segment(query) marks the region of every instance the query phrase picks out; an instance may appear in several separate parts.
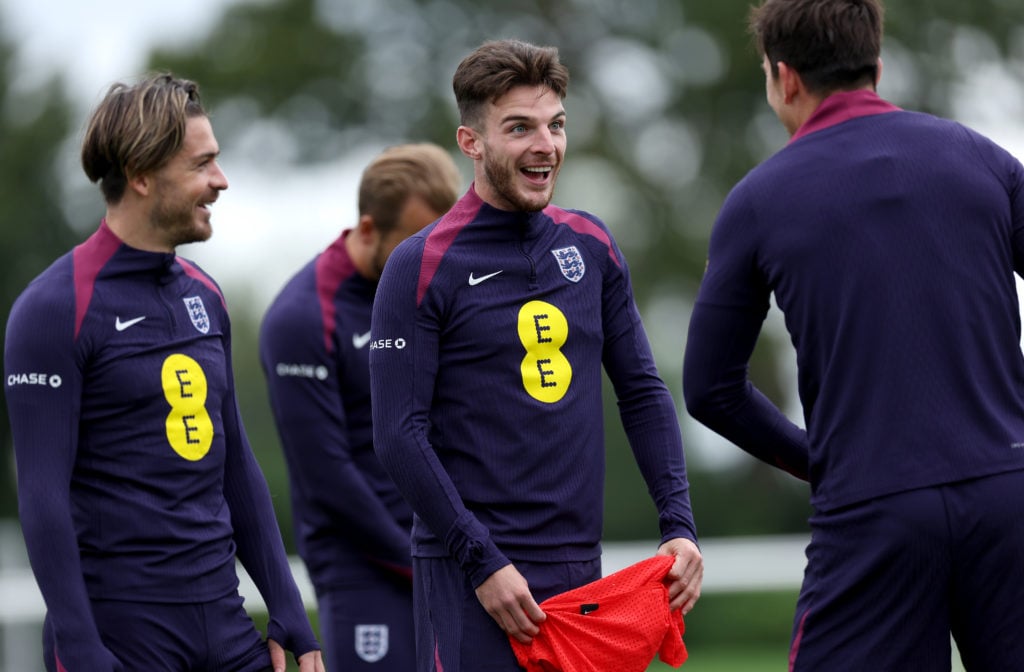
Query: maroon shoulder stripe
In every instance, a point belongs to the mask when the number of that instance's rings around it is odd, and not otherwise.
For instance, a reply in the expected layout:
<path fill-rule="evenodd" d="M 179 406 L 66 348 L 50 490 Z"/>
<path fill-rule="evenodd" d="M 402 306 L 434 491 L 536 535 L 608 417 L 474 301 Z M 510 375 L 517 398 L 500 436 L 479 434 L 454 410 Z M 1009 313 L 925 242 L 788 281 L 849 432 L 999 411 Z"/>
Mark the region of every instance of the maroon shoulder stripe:
<path fill-rule="evenodd" d="M 577 214 L 569 212 L 555 206 L 550 206 L 544 209 L 544 213 L 548 216 L 557 224 L 563 224 L 568 226 L 575 232 L 596 238 L 606 246 L 610 258 L 617 266 L 621 266 L 620 262 L 614 251 L 610 238 L 606 231 L 587 218 Z"/>
<path fill-rule="evenodd" d="M 315 279 L 316 289 L 322 320 L 324 345 L 328 353 L 333 351 L 332 335 L 336 327 L 336 310 L 334 302 L 334 296 L 343 282 L 355 273 L 355 268 L 345 248 L 344 240 L 347 233 L 338 239 L 318 257 L 315 263 Z"/>
<path fill-rule="evenodd" d="M 196 267 L 190 262 L 178 256 L 177 261 L 182 267 L 185 273 L 189 276 L 200 281 L 219 296 L 222 305 L 226 310 L 226 302 L 224 296 L 220 290 L 210 277 Z"/>
<path fill-rule="evenodd" d="M 96 278 L 103 267 L 114 254 L 122 243 L 108 227 L 104 218 L 101 222 L 99 229 L 84 242 L 73 249 L 73 279 L 75 295 L 75 320 L 74 337 L 77 339 L 95 287 Z"/>
<path fill-rule="evenodd" d="M 462 199 L 437 223 L 429 234 L 424 244 L 418 280 L 416 305 L 419 306 L 438 268 L 443 257 L 460 231 L 475 218 L 484 202 L 471 189 L 468 194 Z"/>

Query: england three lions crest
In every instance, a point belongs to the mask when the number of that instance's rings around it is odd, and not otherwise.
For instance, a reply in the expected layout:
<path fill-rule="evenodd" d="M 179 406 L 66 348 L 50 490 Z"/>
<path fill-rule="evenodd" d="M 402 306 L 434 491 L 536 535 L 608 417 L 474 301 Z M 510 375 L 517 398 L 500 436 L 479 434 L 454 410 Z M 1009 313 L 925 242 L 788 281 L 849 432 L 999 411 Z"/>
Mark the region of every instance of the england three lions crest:
<path fill-rule="evenodd" d="M 389 643 L 389 633 L 387 625 L 355 625 L 355 650 L 360 659 L 370 663 L 378 662 L 388 653 Z"/>
<path fill-rule="evenodd" d="M 565 278 L 572 282 L 577 283 L 583 278 L 586 268 L 583 258 L 578 249 L 574 246 L 570 246 L 565 248 L 550 250 L 558 262 L 560 270 Z"/>
<path fill-rule="evenodd" d="M 204 334 L 209 333 L 210 327 L 210 320 L 204 304 L 200 296 L 194 296 L 183 299 L 192 323 L 197 330 Z"/>

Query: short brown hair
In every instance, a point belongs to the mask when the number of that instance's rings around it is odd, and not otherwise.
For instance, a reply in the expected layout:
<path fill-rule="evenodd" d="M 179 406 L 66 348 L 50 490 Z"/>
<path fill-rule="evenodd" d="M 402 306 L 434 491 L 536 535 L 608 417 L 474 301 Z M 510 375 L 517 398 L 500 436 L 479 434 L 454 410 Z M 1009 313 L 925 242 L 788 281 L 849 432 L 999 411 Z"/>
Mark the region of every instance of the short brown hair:
<path fill-rule="evenodd" d="M 752 8 L 749 19 L 749 28 L 760 54 L 767 56 L 774 76 L 778 76 L 777 62 L 784 62 L 799 74 L 809 91 L 820 95 L 875 83 L 878 73 L 877 66 L 881 48 L 884 11 L 880 0 L 764 0 L 760 5 Z"/>
<path fill-rule="evenodd" d="M 439 146 L 431 143 L 415 143 L 392 146 L 383 151 L 364 169 L 359 189 L 358 204 L 360 215 L 370 215 L 373 219 L 375 228 L 382 234 L 388 233 L 397 226 L 402 210 L 410 196 L 419 196 L 436 212 L 445 213 L 453 206 L 460 194 L 461 176 L 454 161 L 449 153 Z"/>
<path fill-rule="evenodd" d="M 119 82 L 112 85 L 89 121 L 83 142 L 81 159 L 84 171 L 91 182 L 98 182 L 107 203 L 118 203 L 124 195 L 128 177 L 159 169 L 180 149 L 184 141 L 187 119 L 206 115 L 200 100 L 198 85 L 191 81 L 174 77 L 168 73 L 152 74 L 133 86 Z"/>
<path fill-rule="evenodd" d="M 519 86 L 547 86 L 563 100 L 566 96 L 569 78 L 568 68 L 559 61 L 558 50 L 554 47 L 543 47 L 516 40 L 487 41 L 461 61 L 453 78 L 453 88 L 460 115 L 460 124 L 472 127 L 479 124 L 482 118 L 481 111 L 485 104 L 493 102 L 513 88 Z"/>

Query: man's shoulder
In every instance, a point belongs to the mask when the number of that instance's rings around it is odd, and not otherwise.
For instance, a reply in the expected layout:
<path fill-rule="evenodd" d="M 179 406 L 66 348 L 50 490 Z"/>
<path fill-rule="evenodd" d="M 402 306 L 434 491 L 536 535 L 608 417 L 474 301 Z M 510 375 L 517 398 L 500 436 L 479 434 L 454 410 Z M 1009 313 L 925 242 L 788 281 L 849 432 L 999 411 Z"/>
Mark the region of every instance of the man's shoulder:
<path fill-rule="evenodd" d="M 579 245 L 588 248 L 601 259 L 607 259 L 614 267 L 620 267 L 625 264 L 611 230 L 601 218 L 594 214 L 585 210 L 564 208 L 552 205 L 544 209 L 544 214 L 550 218 L 554 225 L 560 227 L 563 242 L 569 243 L 570 252 L 573 245 Z M 558 256 L 559 250 L 551 251 Z"/>
<path fill-rule="evenodd" d="M 7 318 L 6 329 L 7 338 L 6 349 L 8 356 L 26 347 L 31 349 L 43 342 L 52 345 L 72 336 L 76 318 L 76 294 L 70 253 L 59 258 L 30 282 L 16 299 Z"/>
<path fill-rule="evenodd" d="M 176 255 L 175 261 L 183 270 L 186 276 L 200 283 L 212 291 L 218 294 L 222 294 L 221 288 L 213 276 L 203 268 L 195 261 Z"/>
<path fill-rule="evenodd" d="M 317 283 L 315 265 L 317 257 L 304 265 L 284 282 L 273 297 L 268 305 L 267 312 L 286 312 L 291 308 L 295 308 L 296 304 L 303 305 L 317 302 Z"/>
<path fill-rule="evenodd" d="M 261 340 L 267 340 L 274 336 L 274 341 L 284 344 L 289 340 L 309 330 L 320 331 L 323 327 L 324 301 L 331 302 L 333 297 L 327 296 L 323 298 L 319 295 L 314 270 L 311 264 L 307 264 L 284 284 L 265 309 L 261 323 Z"/>
<path fill-rule="evenodd" d="M 63 305 L 72 306 L 75 294 L 74 275 L 74 267 L 72 261 L 72 253 L 68 252 L 54 261 L 27 284 L 17 299 L 17 304 L 28 304 L 47 310 L 55 309 Z"/>

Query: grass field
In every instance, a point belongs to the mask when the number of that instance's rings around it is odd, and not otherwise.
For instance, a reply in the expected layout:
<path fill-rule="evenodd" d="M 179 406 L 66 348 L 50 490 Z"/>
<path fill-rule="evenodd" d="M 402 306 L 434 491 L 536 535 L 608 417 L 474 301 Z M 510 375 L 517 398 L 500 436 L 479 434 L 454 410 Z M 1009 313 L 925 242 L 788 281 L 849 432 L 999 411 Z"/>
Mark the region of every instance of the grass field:
<path fill-rule="evenodd" d="M 786 647 L 782 647 L 761 647 L 722 649 L 710 649 L 691 652 L 690 657 L 681 668 L 673 668 L 656 660 L 649 666 L 647 672 L 674 672 L 678 670 L 685 672 L 787 672 Z M 293 671 L 298 669 L 290 659 L 288 671 Z"/>
<path fill-rule="evenodd" d="M 786 645 L 780 647 L 754 647 L 727 649 L 704 649 L 690 652 L 690 657 L 680 669 L 686 672 L 786 672 L 788 667 Z M 648 668 L 648 672 L 667 672 L 677 669 L 656 661 Z"/>

